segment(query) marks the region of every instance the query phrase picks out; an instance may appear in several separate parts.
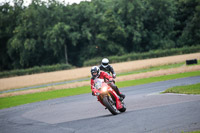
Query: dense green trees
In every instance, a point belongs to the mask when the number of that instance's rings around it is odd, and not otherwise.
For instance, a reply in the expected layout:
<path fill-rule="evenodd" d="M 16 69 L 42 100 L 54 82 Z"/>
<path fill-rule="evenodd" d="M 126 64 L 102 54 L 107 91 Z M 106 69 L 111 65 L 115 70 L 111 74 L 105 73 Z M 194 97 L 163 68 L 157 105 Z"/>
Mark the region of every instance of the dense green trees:
<path fill-rule="evenodd" d="M 35 66 L 50 65 L 60 63 L 67 63 L 77 66 L 82 66 L 85 60 L 100 57 L 115 55 L 123 55 L 132 52 L 145 52 L 157 49 L 164 49 L 196 45 L 200 45 L 200 0 L 126 0 L 93 0 L 90 2 L 84 1 L 79 4 L 66 5 L 63 3 L 59 3 L 53 0 L 49 0 L 49 2 L 43 2 L 39 0 L 32 0 L 32 3 L 26 7 L 23 6 L 23 1 L 15 0 L 13 7 L 7 3 L 0 4 L 0 71 L 23 68 L 29 68 Z"/>
<path fill-rule="evenodd" d="M 177 35 L 178 40 L 177 45 L 181 47 L 182 46 L 187 45 L 200 44 L 200 22 L 200 0 L 180 0 L 178 5 L 178 9 L 176 19 L 177 23 L 178 23 L 176 27 Z"/>

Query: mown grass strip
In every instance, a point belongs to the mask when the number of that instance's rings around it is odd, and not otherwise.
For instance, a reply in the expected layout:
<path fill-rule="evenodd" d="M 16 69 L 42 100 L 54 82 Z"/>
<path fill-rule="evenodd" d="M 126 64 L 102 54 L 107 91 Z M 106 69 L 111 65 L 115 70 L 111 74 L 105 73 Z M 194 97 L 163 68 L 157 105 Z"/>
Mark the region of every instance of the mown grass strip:
<path fill-rule="evenodd" d="M 164 69 L 168 69 L 182 67 L 180 66 L 186 65 L 185 62 L 180 62 L 182 63 L 175 63 L 166 65 L 154 66 L 144 69 L 141 69 L 128 72 L 124 72 L 117 75 L 118 76 L 123 76 L 128 75 L 141 73 L 153 71 Z M 192 64 L 195 65 L 200 65 L 200 59 L 199 61 L 198 59 L 197 64 Z M 189 66 L 191 66 L 190 64 Z"/>
<path fill-rule="evenodd" d="M 200 71 L 194 71 L 194 72 L 178 73 L 179 74 L 168 75 L 156 77 L 147 78 L 143 79 L 132 80 L 120 82 L 117 82 L 116 84 L 119 88 L 124 87 L 132 86 L 137 85 L 145 84 L 155 82 L 170 80 L 175 79 L 187 77 L 198 76 L 200 76 Z"/>
<path fill-rule="evenodd" d="M 183 62 L 182 63 L 170 64 L 168 65 L 154 66 L 144 69 L 135 70 L 130 72 L 126 72 L 118 74 L 117 76 L 124 76 L 128 75 L 141 73 L 153 71 L 164 69 L 166 69 L 177 68 L 182 66 L 186 63 Z M 197 65 L 199 64 L 194 64 Z"/>
<path fill-rule="evenodd" d="M 87 93 L 91 93 L 90 86 L 83 86 L 85 87 L 80 87 L 76 88 L 59 90 L 44 92 L 23 95 L 15 96 L 10 97 L 0 98 L 0 109 L 7 108 L 24 104 L 36 102 L 42 101 L 50 99 L 54 99 L 57 98 L 70 96 L 83 94 Z M 156 77 L 154 77 L 143 79 L 134 80 L 119 82 L 117 83 L 118 87 L 125 87 L 137 85 L 149 83 L 155 82 L 168 80 L 180 78 L 195 76 L 200 76 L 200 71 L 196 71 L 194 72 L 180 73 L 178 74 L 168 75 Z"/>
<path fill-rule="evenodd" d="M 184 131 L 180 133 L 200 133 L 200 130 L 196 130 L 198 131 L 185 132 Z"/>
<path fill-rule="evenodd" d="M 182 63 L 167 64 L 169 65 L 153 66 L 148 68 L 142 69 L 141 69 L 133 71 L 120 73 L 117 76 L 117 77 L 129 75 L 134 74 L 143 73 L 153 71 L 164 69 L 168 69 L 181 67 L 181 66 L 185 65 L 185 62 L 180 62 Z M 12 92 L 19 91 L 28 90 L 30 88 L 31 89 L 38 89 L 43 88 L 45 87 L 41 87 L 44 85 L 46 88 L 45 84 L 39 84 L 37 85 L 31 87 L 31 86 L 19 88 L 14 88 L 9 90 L 13 90 L 9 92 Z M 61 81 L 59 82 L 53 82 L 46 84 L 48 86 L 55 83 L 55 84 L 58 83 L 62 83 L 60 84 L 54 85 L 54 86 L 66 84 L 63 82 L 68 82 L 66 81 Z M 79 82 L 78 80 L 80 80 L 80 82 L 82 81 L 90 81 L 88 80 L 89 78 L 90 77 L 86 77 L 84 80 L 82 77 L 82 79 L 78 79 L 75 81 Z M 200 65 L 200 61 L 199 59 L 197 64 L 192 64 L 195 65 Z M 0 91 L 1 94 L 1 92 L 4 93 L 8 91 Z M 69 82 L 74 80 L 68 80 Z M 24 89 L 24 88 L 29 88 L 28 89 Z"/>
<path fill-rule="evenodd" d="M 196 84 L 183 86 L 178 86 L 170 88 L 164 91 L 164 93 L 173 93 L 188 94 L 200 94 L 200 83 Z"/>
<path fill-rule="evenodd" d="M 42 101 L 50 99 L 60 98 L 61 97 L 65 97 L 69 96 L 78 95 L 91 92 L 91 90 L 89 86 L 85 86 L 83 87 L 75 88 L 59 90 L 44 92 L 37 93 L 31 94 L 21 95 L 9 97 L 4 98 L 0 98 L 0 109 L 12 107 L 14 106 L 26 104 L 36 102 Z"/>

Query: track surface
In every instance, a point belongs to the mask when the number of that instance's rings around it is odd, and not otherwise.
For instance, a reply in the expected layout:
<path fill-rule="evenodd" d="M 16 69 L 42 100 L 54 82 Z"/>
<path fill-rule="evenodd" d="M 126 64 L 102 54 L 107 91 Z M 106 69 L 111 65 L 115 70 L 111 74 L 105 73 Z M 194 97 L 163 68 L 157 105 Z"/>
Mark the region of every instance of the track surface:
<path fill-rule="evenodd" d="M 200 76 L 194 77 L 166 81 L 124 88 L 119 89 L 127 96 L 125 100 L 127 107 L 127 112 L 114 116 L 107 110 L 105 110 L 101 104 L 90 94 L 61 98 L 50 100 L 29 104 L 6 109 L 0 110 L 0 133 L 72 133 L 118 133 L 124 132 L 129 133 L 145 133 L 143 132 L 152 133 L 178 133 L 196 130 L 200 130 L 200 95 L 163 94 L 159 93 L 170 87 L 180 85 L 184 85 L 198 83 L 200 82 Z"/>

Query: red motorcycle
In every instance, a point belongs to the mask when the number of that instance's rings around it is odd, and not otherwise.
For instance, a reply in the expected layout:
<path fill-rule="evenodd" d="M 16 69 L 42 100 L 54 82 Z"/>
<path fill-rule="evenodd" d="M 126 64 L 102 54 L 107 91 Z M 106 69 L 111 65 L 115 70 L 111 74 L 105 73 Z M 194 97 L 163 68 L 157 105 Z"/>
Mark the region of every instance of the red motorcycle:
<path fill-rule="evenodd" d="M 99 101 L 114 115 L 116 115 L 121 112 L 125 112 L 126 110 L 126 106 L 123 100 L 121 101 L 119 98 L 119 97 L 113 89 L 108 85 L 109 83 L 102 79 L 98 79 L 98 78 L 94 80 L 94 88 L 95 86 L 94 92 L 95 96 L 97 96 L 98 101 Z"/>

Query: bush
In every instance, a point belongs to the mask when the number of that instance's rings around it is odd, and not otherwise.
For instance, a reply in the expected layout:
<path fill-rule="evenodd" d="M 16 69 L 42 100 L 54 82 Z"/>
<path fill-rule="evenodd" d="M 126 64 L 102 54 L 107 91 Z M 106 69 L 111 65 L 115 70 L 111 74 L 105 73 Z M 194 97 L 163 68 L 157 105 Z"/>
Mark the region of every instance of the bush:
<path fill-rule="evenodd" d="M 191 53 L 200 52 L 200 45 L 196 45 L 198 46 L 185 47 L 181 48 L 175 48 L 163 50 L 157 50 L 141 53 L 131 53 L 121 56 L 112 56 L 108 57 L 110 61 L 110 63 L 114 63 L 121 62 L 137 60 L 151 58 L 155 58 L 167 56 L 176 55 L 186 54 Z M 21 69 L 8 71 L 0 72 L 0 78 L 7 77 L 25 75 L 39 73 L 56 71 L 61 70 L 65 70 L 75 68 L 75 67 L 69 64 L 55 64 L 57 65 L 39 66 L 41 67 L 37 66 L 32 68 L 26 69 Z M 90 60 L 88 60 L 83 63 L 84 66 L 88 66 L 97 65 L 101 64 L 102 57 L 98 57 Z"/>
<path fill-rule="evenodd" d="M 137 60 L 143 59 L 154 58 L 169 56 L 174 55 L 178 55 L 192 53 L 199 52 L 200 50 L 200 45 L 196 45 L 198 46 L 185 47 L 181 48 L 175 48 L 163 50 L 153 50 L 148 52 L 140 53 L 132 53 L 121 56 L 112 56 L 108 57 L 110 61 L 110 63 L 114 63 L 121 62 Z M 97 57 L 99 58 L 95 58 L 90 60 L 85 61 L 83 64 L 85 66 L 99 65 L 101 62 L 102 58 L 101 57 Z"/>
<path fill-rule="evenodd" d="M 7 77 L 16 76 L 25 75 L 38 73 L 49 72 L 61 70 L 65 70 L 75 68 L 75 67 L 69 64 L 56 64 L 56 65 L 40 66 L 41 67 L 37 66 L 32 68 L 24 69 L 20 69 L 8 71 L 0 72 L 0 78 Z"/>

